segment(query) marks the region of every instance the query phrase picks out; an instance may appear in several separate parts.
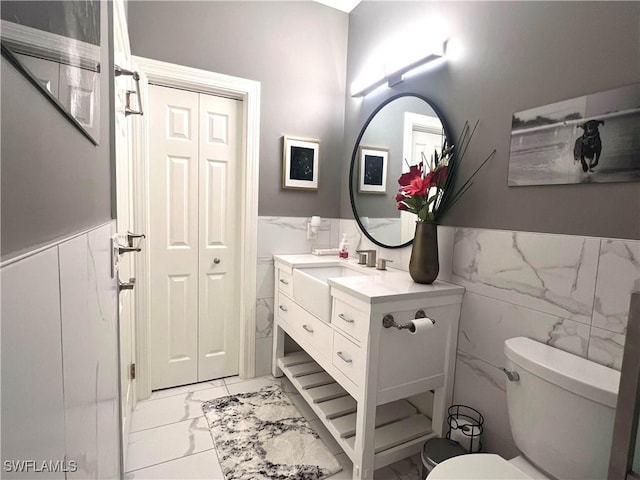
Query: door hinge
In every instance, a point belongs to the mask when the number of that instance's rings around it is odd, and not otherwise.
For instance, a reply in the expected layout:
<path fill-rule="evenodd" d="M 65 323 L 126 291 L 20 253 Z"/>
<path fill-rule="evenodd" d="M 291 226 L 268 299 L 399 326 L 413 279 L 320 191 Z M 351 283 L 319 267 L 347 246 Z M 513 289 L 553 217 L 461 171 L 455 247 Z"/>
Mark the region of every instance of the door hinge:
<path fill-rule="evenodd" d="M 136 364 L 134 363 L 133 362 L 130 366 L 130 379 L 133 380 L 136 378 Z"/>

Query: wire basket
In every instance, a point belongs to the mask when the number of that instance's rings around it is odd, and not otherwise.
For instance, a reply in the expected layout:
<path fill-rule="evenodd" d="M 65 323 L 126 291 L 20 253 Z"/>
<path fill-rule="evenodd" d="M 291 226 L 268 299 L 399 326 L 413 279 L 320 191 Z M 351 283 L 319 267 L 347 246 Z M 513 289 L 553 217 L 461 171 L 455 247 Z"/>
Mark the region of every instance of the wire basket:
<path fill-rule="evenodd" d="M 467 452 L 473 453 L 482 451 L 482 446 L 480 437 L 483 431 L 484 418 L 482 414 L 473 408 L 463 405 L 453 405 L 449 407 L 447 421 L 449 428 L 445 438 L 458 442 Z"/>

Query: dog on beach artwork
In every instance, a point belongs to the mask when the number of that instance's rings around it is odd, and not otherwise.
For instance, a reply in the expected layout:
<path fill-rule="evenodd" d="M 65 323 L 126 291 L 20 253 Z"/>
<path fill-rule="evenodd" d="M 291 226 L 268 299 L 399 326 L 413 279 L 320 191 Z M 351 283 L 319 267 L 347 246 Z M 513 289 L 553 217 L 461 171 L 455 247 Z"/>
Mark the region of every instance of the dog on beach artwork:
<path fill-rule="evenodd" d="M 510 150 L 508 186 L 620 182 L 640 181 L 640 83 L 624 87 L 583 96 L 513 113 Z"/>

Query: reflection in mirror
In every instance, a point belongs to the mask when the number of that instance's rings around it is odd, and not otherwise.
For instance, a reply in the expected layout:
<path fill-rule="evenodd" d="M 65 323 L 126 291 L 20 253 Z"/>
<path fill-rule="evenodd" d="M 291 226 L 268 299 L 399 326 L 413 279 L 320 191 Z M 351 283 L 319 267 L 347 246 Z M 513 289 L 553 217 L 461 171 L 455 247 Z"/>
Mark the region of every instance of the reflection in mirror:
<path fill-rule="evenodd" d="M 100 0 L 52 1 L 3 1 L 1 7 L 2 26 L 1 31 L 2 53 L 67 115 L 95 144 L 99 141 L 100 41 Z"/>
<path fill-rule="evenodd" d="M 373 113 L 364 126 L 354 148 L 350 171 L 350 196 L 354 215 L 365 235 L 376 244 L 388 248 L 396 248 L 407 245 L 412 241 L 414 235 L 416 215 L 397 210 L 395 197 L 398 192 L 398 179 L 401 174 L 408 171 L 410 165 L 418 164 L 422 159 L 422 153 L 430 160 L 435 150 L 440 153 L 445 137 L 446 127 L 441 117 L 426 99 L 416 95 L 402 94 L 387 100 Z"/>

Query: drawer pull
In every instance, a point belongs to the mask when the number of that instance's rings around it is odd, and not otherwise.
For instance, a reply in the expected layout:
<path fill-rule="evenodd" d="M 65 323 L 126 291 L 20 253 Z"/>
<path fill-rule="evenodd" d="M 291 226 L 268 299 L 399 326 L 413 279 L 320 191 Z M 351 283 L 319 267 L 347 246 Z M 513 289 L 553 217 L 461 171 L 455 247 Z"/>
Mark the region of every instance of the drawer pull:
<path fill-rule="evenodd" d="M 303 324 L 303 329 L 306 331 L 310 333 L 314 333 L 314 330 L 312 328 L 305 324 L 304 326 Z"/>
<path fill-rule="evenodd" d="M 338 357 L 346 363 L 352 363 L 353 361 L 352 359 L 348 358 L 340 351 L 339 351 L 336 353 Z"/>
<path fill-rule="evenodd" d="M 280 305 L 279 307 L 283 312 L 287 312 L 289 310 L 285 307 L 287 306 Z"/>
<path fill-rule="evenodd" d="M 348 323 L 354 323 L 354 320 L 351 318 L 346 316 L 345 314 L 341 313 L 337 315 L 339 316 L 338 317 Z"/>
<path fill-rule="evenodd" d="M 283 279 L 280 279 L 280 282 L 285 285 L 289 285 L 289 282 Z"/>

